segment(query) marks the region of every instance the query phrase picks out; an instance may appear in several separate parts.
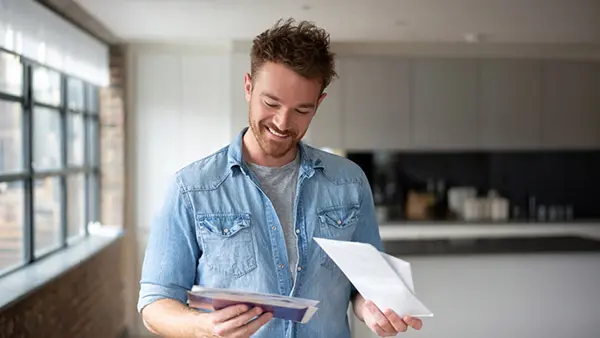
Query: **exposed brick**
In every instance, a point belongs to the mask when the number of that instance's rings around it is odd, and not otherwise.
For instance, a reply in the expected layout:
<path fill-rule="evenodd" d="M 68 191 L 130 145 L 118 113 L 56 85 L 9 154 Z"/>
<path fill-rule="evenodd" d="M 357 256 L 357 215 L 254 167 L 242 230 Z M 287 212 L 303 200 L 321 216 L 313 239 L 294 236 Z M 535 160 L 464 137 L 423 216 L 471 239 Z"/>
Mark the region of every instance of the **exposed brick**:
<path fill-rule="evenodd" d="M 120 46 L 111 46 L 109 62 L 110 80 L 109 87 L 102 89 L 100 96 L 100 150 L 102 155 L 100 164 L 101 186 L 101 204 L 100 221 L 104 224 L 118 225 L 124 223 L 125 167 L 125 92 L 125 78 L 126 74 L 124 49 Z"/>
<path fill-rule="evenodd" d="M 124 317 L 125 313 L 123 276 L 121 272 L 123 239 L 113 243 L 95 256 L 42 287 L 16 303 L 0 311 L 0 338 L 30 337 L 59 338 L 79 337 L 94 338 L 117 338 L 125 327 Z"/>

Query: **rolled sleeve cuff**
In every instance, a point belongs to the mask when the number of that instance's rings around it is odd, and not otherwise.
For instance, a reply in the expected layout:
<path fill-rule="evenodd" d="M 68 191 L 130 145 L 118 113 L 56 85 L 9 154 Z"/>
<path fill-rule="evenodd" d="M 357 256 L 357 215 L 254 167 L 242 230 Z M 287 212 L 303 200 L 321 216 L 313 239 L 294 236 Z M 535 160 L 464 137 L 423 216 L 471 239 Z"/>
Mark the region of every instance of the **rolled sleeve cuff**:
<path fill-rule="evenodd" d="M 160 285 L 154 284 L 142 283 L 140 286 L 140 290 L 138 302 L 137 306 L 137 310 L 140 314 L 144 307 L 158 300 L 163 299 L 173 299 L 178 301 L 184 304 L 187 304 L 187 290 L 183 288 L 179 287 L 167 287 Z"/>

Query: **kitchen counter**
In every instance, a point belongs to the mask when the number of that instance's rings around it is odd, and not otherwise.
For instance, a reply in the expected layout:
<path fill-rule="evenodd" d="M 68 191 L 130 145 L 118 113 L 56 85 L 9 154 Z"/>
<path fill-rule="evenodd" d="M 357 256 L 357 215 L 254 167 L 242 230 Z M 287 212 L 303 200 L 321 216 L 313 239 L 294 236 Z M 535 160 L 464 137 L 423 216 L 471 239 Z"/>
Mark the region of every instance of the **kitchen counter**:
<path fill-rule="evenodd" d="M 565 235 L 576 235 L 596 238 L 600 238 L 600 220 L 598 221 L 574 222 L 538 223 L 532 222 L 480 223 L 452 221 L 453 222 L 396 222 L 382 223 L 379 227 L 380 233 L 383 240 L 402 239 L 425 239 L 489 237 L 524 236 Z"/>
<path fill-rule="evenodd" d="M 445 222 L 441 223 L 432 222 L 402 223 L 384 223 L 379 227 L 385 251 L 393 255 L 440 255 L 463 254 L 538 253 L 547 252 L 600 252 L 600 222 L 548 223 L 483 223 L 479 224 L 455 222 L 449 223 Z"/>

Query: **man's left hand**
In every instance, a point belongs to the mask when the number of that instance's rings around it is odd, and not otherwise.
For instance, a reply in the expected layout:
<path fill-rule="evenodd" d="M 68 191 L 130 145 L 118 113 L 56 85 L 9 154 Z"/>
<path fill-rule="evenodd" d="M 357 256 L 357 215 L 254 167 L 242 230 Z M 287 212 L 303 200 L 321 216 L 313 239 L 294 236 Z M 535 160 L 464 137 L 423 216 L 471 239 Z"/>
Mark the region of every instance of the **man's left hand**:
<path fill-rule="evenodd" d="M 391 309 L 387 309 L 382 312 L 372 301 L 361 299 L 358 303 L 355 309 L 355 313 L 370 329 L 381 337 L 386 337 L 395 336 L 401 332 L 405 332 L 409 326 L 419 331 L 422 327 L 422 321 L 418 318 L 407 316 L 402 318 Z"/>

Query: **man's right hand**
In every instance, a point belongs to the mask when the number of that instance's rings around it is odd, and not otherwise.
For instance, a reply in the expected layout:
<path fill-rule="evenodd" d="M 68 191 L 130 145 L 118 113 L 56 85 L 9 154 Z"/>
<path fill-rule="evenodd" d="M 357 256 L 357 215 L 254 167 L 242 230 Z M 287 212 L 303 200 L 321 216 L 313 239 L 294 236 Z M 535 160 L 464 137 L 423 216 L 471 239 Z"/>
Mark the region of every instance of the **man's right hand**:
<path fill-rule="evenodd" d="M 265 313 L 259 308 L 248 309 L 246 305 L 235 305 L 215 311 L 210 304 L 194 304 L 194 307 L 212 310 L 212 312 L 201 312 L 172 299 L 163 299 L 154 302 L 145 307 L 142 312 L 145 326 L 153 333 L 163 337 L 182 338 L 194 337 L 198 338 L 221 337 L 245 338 L 251 336 L 255 333 L 273 317 L 272 313 Z"/>
<path fill-rule="evenodd" d="M 235 305 L 208 313 L 204 314 L 206 321 L 199 333 L 198 337 L 210 337 L 243 338 L 250 337 L 260 329 L 264 325 L 273 318 L 272 313 L 263 313 L 262 309 L 258 307 L 249 309 L 246 305 Z M 209 305 L 202 308 L 212 309 Z"/>

